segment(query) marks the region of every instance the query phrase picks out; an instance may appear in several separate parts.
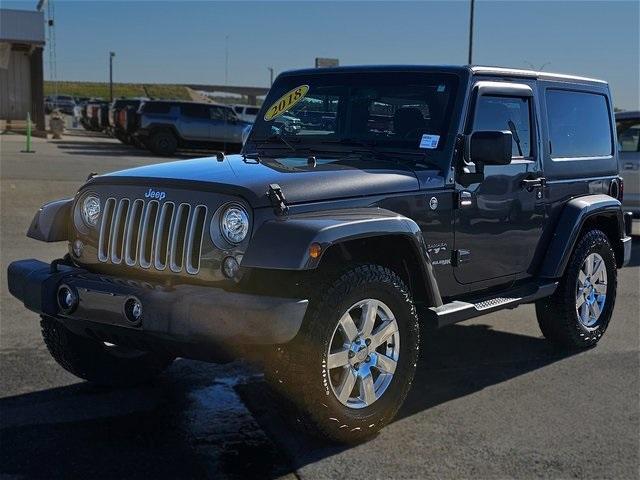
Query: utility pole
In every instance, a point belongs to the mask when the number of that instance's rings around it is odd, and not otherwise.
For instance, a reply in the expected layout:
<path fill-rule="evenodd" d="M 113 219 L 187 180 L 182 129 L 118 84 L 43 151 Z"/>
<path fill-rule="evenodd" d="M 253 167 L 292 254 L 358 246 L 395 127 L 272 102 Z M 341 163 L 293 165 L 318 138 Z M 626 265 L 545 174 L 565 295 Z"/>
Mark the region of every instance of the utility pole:
<path fill-rule="evenodd" d="M 109 52 L 109 81 L 110 99 L 111 103 L 113 100 L 113 59 L 115 56 L 115 52 L 110 51 L 112 52 Z"/>
<path fill-rule="evenodd" d="M 226 35 L 225 38 L 225 85 L 228 85 L 228 70 L 229 56 L 228 43 L 229 35 Z"/>
<path fill-rule="evenodd" d="M 470 12 L 469 35 L 468 58 L 468 64 L 472 66 L 473 52 L 473 38 L 474 16 L 474 8 L 475 0 L 470 0 Z"/>
<path fill-rule="evenodd" d="M 274 85 L 273 84 L 274 74 L 274 68 L 272 67 L 267 67 L 270 73 L 270 86 Z"/>

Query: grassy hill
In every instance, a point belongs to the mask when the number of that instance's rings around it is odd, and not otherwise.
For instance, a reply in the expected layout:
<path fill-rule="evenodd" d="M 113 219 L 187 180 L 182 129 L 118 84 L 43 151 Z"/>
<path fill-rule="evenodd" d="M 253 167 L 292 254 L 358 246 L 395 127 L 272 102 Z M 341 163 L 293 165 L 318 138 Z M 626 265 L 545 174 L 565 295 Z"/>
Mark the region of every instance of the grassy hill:
<path fill-rule="evenodd" d="M 136 84 L 130 83 L 114 83 L 114 97 L 145 97 L 188 100 L 191 98 L 186 87 L 178 85 Z M 109 98 L 109 84 L 97 82 L 58 82 L 58 94 L 82 97 L 101 97 L 107 99 Z M 45 95 L 55 94 L 53 82 L 45 81 L 44 89 Z"/>

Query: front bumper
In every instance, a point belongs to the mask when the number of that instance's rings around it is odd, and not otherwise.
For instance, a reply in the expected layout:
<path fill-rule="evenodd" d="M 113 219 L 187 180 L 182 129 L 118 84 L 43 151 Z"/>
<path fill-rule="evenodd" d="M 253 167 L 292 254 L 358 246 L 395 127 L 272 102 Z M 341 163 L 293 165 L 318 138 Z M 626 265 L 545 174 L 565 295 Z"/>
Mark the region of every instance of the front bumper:
<path fill-rule="evenodd" d="M 50 265 L 36 259 L 15 261 L 8 267 L 8 284 L 10 292 L 32 311 L 56 318 L 76 333 L 109 341 L 126 338 L 128 343 L 161 341 L 180 346 L 179 355 L 202 359 L 200 354 L 191 354 L 188 347 L 193 346 L 193 351 L 206 350 L 213 346 L 228 353 L 243 347 L 287 343 L 299 332 L 309 301 L 287 298 L 278 298 L 226 291 L 218 288 L 185 284 L 170 286 L 91 273 L 86 270 L 55 262 Z M 58 292 L 61 286 L 67 286 L 78 296 L 77 306 L 66 313 L 58 300 Z M 125 302 L 130 299 L 138 300 L 142 306 L 142 319 L 138 322 L 129 321 L 125 313 Z"/>

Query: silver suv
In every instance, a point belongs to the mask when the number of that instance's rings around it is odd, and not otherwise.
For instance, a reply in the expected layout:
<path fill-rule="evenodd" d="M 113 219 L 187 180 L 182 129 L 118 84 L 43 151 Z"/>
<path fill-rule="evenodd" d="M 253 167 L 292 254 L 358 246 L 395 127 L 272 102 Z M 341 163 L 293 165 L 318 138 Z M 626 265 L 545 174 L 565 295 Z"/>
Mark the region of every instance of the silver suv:
<path fill-rule="evenodd" d="M 219 150 L 229 153 L 236 153 L 241 150 L 243 142 L 251 128 L 251 124 L 238 119 L 236 115 L 230 107 L 216 104 L 189 102 L 161 101 L 147 101 L 140 106 L 140 126 L 134 135 L 153 152 L 159 155 L 173 155 L 178 148 L 195 149 L 212 149 Z"/>
<path fill-rule="evenodd" d="M 620 174 L 624 180 L 624 188 L 623 207 L 625 211 L 629 211 L 633 213 L 634 218 L 640 218 L 640 111 L 627 111 L 616 113 L 616 125 L 618 137 L 618 145 L 620 168 Z"/>

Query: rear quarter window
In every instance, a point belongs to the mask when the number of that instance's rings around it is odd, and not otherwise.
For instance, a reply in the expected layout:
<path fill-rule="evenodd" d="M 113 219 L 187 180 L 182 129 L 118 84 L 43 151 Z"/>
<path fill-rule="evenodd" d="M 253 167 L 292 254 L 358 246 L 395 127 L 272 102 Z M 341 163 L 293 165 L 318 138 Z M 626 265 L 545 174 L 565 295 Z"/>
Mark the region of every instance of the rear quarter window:
<path fill-rule="evenodd" d="M 551 158 L 573 158 L 610 156 L 613 152 L 612 131 L 610 121 L 610 113 L 607 98 L 603 94 L 554 89 L 549 89 L 546 93 L 546 101 L 549 130 Z"/>
<path fill-rule="evenodd" d="M 160 103 L 153 102 L 149 103 L 144 103 L 142 110 L 143 113 L 158 114 L 165 114 L 170 112 L 171 104 L 169 103 Z"/>

